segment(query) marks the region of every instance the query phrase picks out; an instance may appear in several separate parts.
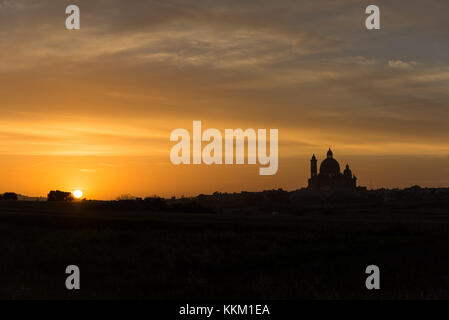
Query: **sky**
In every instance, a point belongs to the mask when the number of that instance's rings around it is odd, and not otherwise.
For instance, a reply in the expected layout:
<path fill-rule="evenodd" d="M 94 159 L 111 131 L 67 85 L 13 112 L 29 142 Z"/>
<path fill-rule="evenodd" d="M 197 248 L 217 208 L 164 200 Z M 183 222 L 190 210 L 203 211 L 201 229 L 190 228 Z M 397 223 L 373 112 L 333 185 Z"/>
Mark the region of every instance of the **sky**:
<path fill-rule="evenodd" d="M 360 184 L 371 188 L 412 186 L 449 187 L 449 4 L 448 0 L 370 1 L 341 0 L 291 1 L 243 1 L 239 0 L 151 1 L 101 0 L 75 1 L 41 0 L 0 0 L 0 192 L 11 191 L 30 196 L 45 196 L 49 190 L 82 190 L 89 199 L 113 199 L 125 193 L 141 196 L 186 196 L 200 193 L 254 191 L 279 188 L 294 190 L 306 186 L 310 170 L 309 161 L 313 153 L 321 162 L 330 146 L 342 168 L 348 162 Z M 172 165 L 169 156 L 174 143 L 169 140 L 171 131 L 179 127 L 192 131 L 193 120 L 201 120 L 203 128 L 279 129 L 279 169 L 275 176 L 259 176 L 259 165 Z M 65 7 L 71 4 L 79 5 L 81 13 L 81 30 L 67 30 Z M 367 30 L 365 8 L 371 4 L 379 6 L 381 14 L 381 30 Z"/>

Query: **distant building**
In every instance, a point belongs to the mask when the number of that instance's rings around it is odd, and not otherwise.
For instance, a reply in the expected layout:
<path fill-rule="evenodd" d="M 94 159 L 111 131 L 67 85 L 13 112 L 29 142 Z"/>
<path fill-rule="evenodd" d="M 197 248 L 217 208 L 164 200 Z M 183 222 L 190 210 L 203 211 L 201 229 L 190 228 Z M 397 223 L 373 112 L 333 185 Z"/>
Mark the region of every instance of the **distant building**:
<path fill-rule="evenodd" d="M 345 170 L 341 174 L 339 162 L 333 158 L 333 154 L 330 148 L 327 153 L 327 158 L 322 161 L 320 165 L 319 173 L 317 173 L 317 160 L 314 154 L 312 157 L 311 162 L 311 176 L 308 182 L 308 189 L 313 190 L 347 189 L 355 189 L 357 179 L 355 175 L 353 176 L 352 172 L 349 168 L 349 166 L 347 163 Z"/>

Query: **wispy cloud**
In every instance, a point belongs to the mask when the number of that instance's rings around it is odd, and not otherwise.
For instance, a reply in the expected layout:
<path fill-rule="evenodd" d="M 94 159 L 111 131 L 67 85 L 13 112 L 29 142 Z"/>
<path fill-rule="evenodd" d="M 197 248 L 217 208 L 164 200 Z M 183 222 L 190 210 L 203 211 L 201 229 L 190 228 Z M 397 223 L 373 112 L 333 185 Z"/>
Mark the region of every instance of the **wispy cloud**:
<path fill-rule="evenodd" d="M 414 61 L 410 61 L 406 62 L 399 60 L 389 60 L 388 62 L 388 66 L 392 68 L 403 69 L 409 69 L 417 65 L 418 64 Z"/>

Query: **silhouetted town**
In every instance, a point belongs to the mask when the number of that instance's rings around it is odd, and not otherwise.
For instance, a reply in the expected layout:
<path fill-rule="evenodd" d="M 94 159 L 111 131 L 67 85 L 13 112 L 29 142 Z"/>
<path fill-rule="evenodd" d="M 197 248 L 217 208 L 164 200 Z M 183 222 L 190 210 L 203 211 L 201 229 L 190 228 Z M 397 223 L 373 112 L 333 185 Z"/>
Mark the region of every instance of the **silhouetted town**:
<path fill-rule="evenodd" d="M 416 185 L 405 189 L 389 189 L 383 188 L 369 191 L 366 187 L 357 186 L 357 179 L 347 164 L 343 172 L 340 171 L 340 164 L 334 157 L 329 147 L 326 158 L 321 162 L 318 173 L 317 166 L 318 159 L 313 155 L 310 162 L 311 175 L 308 181 L 308 186 L 294 191 L 286 191 L 281 189 L 252 192 L 245 191 L 230 193 L 218 191 L 208 195 L 203 194 L 193 197 L 174 197 L 167 199 L 156 196 L 144 198 L 135 197 L 130 194 L 123 194 L 114 201 L 80 200 L 83 206 L 94 209 L 141 210 L 171 212 L 233 214 L 284 214 L 333 213 L 353 211 L 386 213 L 394 206 L 401 206 L 416 211 L 422 206 L 429 208 L 447 208 L 449 204 L 449 188 L 422 188 Z M 48 193 L 47 198 L 39 197 L 28 197 L 9 192 L 0 195 L 0 200 L 13 201 L 33 201 L 70 202 L 75 200 L 72 193 L 54 190 Z"/>
<path fill-rule="evenodd" d="M 157 196 L 141 198 L 125 193 L 110 201 L 75 199 L 71 192 L 51 190 L 46 197 L 32 198 L 9 192 L 0 196 L 0 232 L 4 238 L 2 249 L 4 257 L 1 272 L 0 298 L 19 299 L 47 298 L 72 299 L 74 295 L 61 284 L 61 274 L 68 263 L 79 263 L 84 272 L 83 279 L 87 284 L 75 296 L 81 299 L 104 298 L 204 299 L 275 299 L 390 298 L 425 299 L 449 297 L 447 289 L 448 250 L 449 188 L 423 188 L 416 186 L 403 189 L 383 189 L 371 190 L 356 185 L 357 180 L 347 165 L 342 173 L 339 164 L 330 149 L 318 168 L 316 155 L 311 159 L 311 176 L 306 187 L 291 191 L 279 189 L 256 192 L 217 192 L 189 197 L 174 197 L 166 199 Z M 366 265 L 381 265 L 383 286 L 375 295 L 363 286 Z M 23 284 L 22 273 L 27 276 L 26 289 Z M 17 273 L 20 262 L 20 277 L 14 277 Z"/>

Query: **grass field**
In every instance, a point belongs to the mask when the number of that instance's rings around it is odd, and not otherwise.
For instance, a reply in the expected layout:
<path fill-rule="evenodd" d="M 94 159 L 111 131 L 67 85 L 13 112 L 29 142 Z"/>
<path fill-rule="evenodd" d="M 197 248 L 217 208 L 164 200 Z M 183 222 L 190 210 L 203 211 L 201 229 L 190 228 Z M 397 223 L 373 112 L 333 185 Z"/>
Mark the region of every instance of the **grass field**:
<path fill-rule="evenodd" d="M 340 210 L 338 214 L 256 214 L 252 215 L 151 212 L 143 210 L 98 210 L 86 207 L 80 203 L 4 202 L 0 204 L 0 299 L 106 299 L 110 298 L 177 299 L 384 299 L 449 299 L 449 214 L 443 211 L 396 212 L 359 214 L 354 209 Z M 81 272 L 81 291 L 68 291 L 65 287 L 65 267 L 71 264 L 79 265 Z M 365 267 L 371 264 L 379 265 L 381 272 L 381 290 L 368 291 L 365 287 Z"/>

